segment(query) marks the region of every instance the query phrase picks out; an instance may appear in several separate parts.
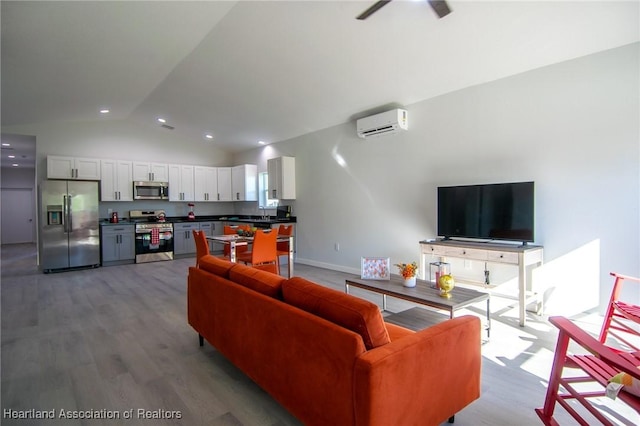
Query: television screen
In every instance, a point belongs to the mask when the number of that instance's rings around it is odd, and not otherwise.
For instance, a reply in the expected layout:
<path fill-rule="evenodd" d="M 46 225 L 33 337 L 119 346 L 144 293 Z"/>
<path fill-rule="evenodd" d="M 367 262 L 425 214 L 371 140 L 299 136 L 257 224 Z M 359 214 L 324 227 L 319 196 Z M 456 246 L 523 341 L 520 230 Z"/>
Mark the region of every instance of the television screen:
<path fill-rule="evenodd" d="M 503 240 L 529 242 L 534 242 L 534 182 L 511 183 L 438 187 L 437 228 L 438 236 L 448 239 L 453 237 Z"/>

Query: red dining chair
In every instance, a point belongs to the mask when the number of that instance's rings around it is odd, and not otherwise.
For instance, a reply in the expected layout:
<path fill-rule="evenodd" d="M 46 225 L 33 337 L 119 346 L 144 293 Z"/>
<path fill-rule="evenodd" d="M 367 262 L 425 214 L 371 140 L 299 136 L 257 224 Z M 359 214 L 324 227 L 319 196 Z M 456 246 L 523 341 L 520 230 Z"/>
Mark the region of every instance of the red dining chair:
<path fill-rule="evenodd" d="M 610 273 L 615 279 L 610 298 L 599 337 L 599 341 L 604 344 L 607 344 L 607 338 L 612 337 L 625 346 L 627 346 L 621 350 L 640 351 L 640 306 L 620 299 L 624 282 L 635 285 L 640 284 L 640 278 L 622 275 L 617 273 Z"/>
<path fill-rule="evenodd" d="M 290 261 L 289 256 L 290 247 L 289 246 L 289 241 L 283 242 L 277 242 L 276 249 L 277 250 L 278 268 L 280 267 L 280 256 L 287 256 L 287 263 Z M 278 236 L 280 237 L 284 236 L 289 237 L 293 234 L 293 225 L 287 225 L 281 224 L 278 229 Z"/>
<path fill-rule="evenodd" d="M 201 258 L 206 255 L 210 254 L 208 242 L 206 238 L 206 235 L 204 231 L 196 230 L 192 231 L 196 247 L 196 267 L 199 267 L 199 263 Z"/>
<path fill-rule="evenodd" d="M 267 270 L 276 274 L 279 274 L 278 260 L 276 253 L 276 247 L 277 233 L 273 231 L 269 232 L 259 230 L 255 233 L 251 252 L 247 251 L 236 256 L 237 262 L 243 262 L 259 269 Z"/>
<path fill-rule="evenodd" d="M 239 225 L 235 226 L 225 225 L 223 229 L 223 235 L 237 235 L 237 230 L 249 231 L 251 226 L 247 225 Z M 223 250 L 223 257 L 230 258 L 230 247 L 225 243 Z M 242 246 L 236 246 L 236 255 L 247 251 L 248 247 L 244 245 Z"/>
<path fill-rule="evenodd" d="M 640 380 L 640 354 L 636 353 L 617 352 L 606 346 L 565 317 L 550 317 L 549 321 L 559 329 L 558 337 L 549 381 L 543 408 L 534 409 L 544 424 L 558 426 L 558 422 L 554 417 L 555 410 L 559 404 L 581 425 L 590 425 L 595 423 L 593 419 L 605 425 L 614 425 L 601 411 L 602 404 L 596 398 L 606 395 L 605 389 L 610 379 L 623 372 L 636 380 Z M 623 388 L 616 397 L 640 414 L 640 397 Z M 585 410 L 578 411 L 576 404 L 570 404 L 568 400 L 576 400 Z M 569 353 L 569 344 L 575 352 Z"/>

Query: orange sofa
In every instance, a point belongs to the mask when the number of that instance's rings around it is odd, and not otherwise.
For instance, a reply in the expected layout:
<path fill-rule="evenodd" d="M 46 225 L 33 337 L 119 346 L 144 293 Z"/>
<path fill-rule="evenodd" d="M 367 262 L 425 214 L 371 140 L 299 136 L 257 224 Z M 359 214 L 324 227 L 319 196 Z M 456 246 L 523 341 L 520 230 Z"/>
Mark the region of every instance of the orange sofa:
<path fill-rule="evenodd" d="M 481 372 L 480 335 L 480 319 L 474 316 L 461 316 L 417 332 L 384 322 L 378 306 L 365 300 L 314 283 L 299 277 L 290 279 L 207 255 L 199 260 L 199 268 L 189 267 L 188 284 L 188 322 L 198 332 L 201 346 L 205 339 L 295 416 L 306 425 L 378 425 L 383 426 L 436 425 L 444 422 L 479 397 Z"/>

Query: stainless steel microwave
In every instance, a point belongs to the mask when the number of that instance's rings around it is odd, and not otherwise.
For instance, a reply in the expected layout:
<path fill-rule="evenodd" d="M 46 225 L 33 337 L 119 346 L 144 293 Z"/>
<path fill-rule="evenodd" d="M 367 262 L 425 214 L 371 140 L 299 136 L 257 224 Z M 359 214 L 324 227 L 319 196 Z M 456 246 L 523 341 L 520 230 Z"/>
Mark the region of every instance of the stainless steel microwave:
<path fill-rule="evenodd" d="M 167 182 L 143 181 L 134 181 L 133 184 L 134 200 L 165 200 L 169 198 L 169 186 Z"/>

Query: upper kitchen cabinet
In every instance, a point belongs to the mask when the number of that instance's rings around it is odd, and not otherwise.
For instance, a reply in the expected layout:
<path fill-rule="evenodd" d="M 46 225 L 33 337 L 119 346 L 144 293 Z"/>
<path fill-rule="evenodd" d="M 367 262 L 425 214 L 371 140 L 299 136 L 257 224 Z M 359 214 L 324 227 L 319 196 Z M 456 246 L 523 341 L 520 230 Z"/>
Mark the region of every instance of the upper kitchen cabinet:
<path fill-rule="evenodd" d="M 217 187 L 218 192 L 217 201 L 233 201 L 232 192 L 232 167 L 217 167 Z"/>
<path fill-rule="evenodd" d="M 169 168 L 168 164 L 159 163 L 141 162 L 133 162 L 133 181 L 144 181 L 167 182 L 169 181 Z"/>
<path fill-rule="evenodd" d="M 257 165 L 250 164 L 241 165 L 232 167 L 232 187 L 233 201 L 258 201 L 257 186 Z"/>
<path fill-rule="evenodd" d="M 194 201 L 194 166 L 188 165 L 169 165 L 169 201 Z"/>
<path fill-rule="evenodd" d="M 195 166 L 194 169 L 194 184 L 195 196 L 194 194 L 195 201 L 201 202 L 202 201 L 217 201 L 218 189 L 217 168 L 213 167 Z"/>
<path fill-rule="evenodd" d="M 295 170 L 295 157 L 278 157 L 267 160 L 268 182 L 269 197 L 273 199 L 288 200 L 296 199 Z"/>
<path fill-rule="evenodd" d="M 132 161 L 110 160 L 101 160 L 101 201 L 133 201 Z"/>
<path fill-rule="evenodd" d="M 68 179 L 91 180 L 101 180 L 100 170 L 101 166 L 100 159 L 67 157 L 59 156 L 47 156 L 47 178 L 52 179 Z"/>

